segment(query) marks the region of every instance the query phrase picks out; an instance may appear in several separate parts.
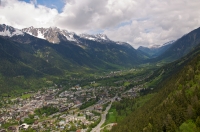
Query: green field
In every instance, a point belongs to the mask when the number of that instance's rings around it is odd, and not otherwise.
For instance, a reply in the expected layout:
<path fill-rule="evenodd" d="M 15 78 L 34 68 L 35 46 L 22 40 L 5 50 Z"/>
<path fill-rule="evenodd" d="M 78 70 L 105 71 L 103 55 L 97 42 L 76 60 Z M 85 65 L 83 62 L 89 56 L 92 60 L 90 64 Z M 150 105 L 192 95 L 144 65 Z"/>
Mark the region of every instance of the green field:
<path fill-rule="evenodd" d="M 126 82 L 125 81 L 124 86 L 129 86 L 130 84 L 130 82 Z"/>
<path fill-rule="evenodd" d="M 104 126 L 111 123 L 115 123 L 120 121 L 120 120 L 124 119 L 125 116 L 119 116 L 116 110 L 117 109 L 111 108 L 108 113 L 107 118 L 105 122 L 102 126 Z"/>
<path fill-rule="evenodd" d="M 91 84 L 90 86 L 97 87 L 101 85 L 100 83 L 93 83 L 95 84 Z"/>
<path fill-rule="evenodd" d="M 33 95 L 31 94 L 25 94 L 20 97 L 23 99 L 27 99 L 31 97 Z"/>
<path fill-rule="evenodd" d="M 149 100 L 154 96 L 156 95 L 154 94 L 147 94 L 149 95 L 142 96 L 136 99 L 125 99 L 123 102 L 123 100 L 119 102 L 114 102 L 106 117 L 106 121 L 105 122 L 102 126 L 104 126 L 111 123 L 117 123 L 124 119 L 127 116 L 133 111 L 142 106 Z M 132 104 L 133 106 L 131 109 Z M 133 101 L 134 103 L 134 104 L 132 103 Z M 121 108 L 119 107 L 122 106 Z M 126 103 L 128 104 L 125 104 Z"/>

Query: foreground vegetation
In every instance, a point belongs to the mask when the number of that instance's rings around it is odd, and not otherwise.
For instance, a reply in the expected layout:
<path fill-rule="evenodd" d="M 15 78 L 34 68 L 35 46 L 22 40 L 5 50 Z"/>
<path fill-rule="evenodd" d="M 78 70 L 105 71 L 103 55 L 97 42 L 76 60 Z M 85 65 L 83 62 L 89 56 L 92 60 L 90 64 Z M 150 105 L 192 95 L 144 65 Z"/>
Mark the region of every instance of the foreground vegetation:
<path fill-rule="evenodd" d="M 113 103 L 110 110 L 109 111 L 106 117 L 106 120 L 104 124 L 102 125 L 104 126 L 111 123 L 117 123 L 121 121 L 126 117 L 128 116 L 134 111 L 142 106 L 156 94 L 147 94 L 149 95 L 142 96 L 138 98 L 134 99 L 135 98 L 122 98 L 122 100 L 118 102 L 119 101 L 113 102 Z"/>
<path fill-rule="evenodd" d="M 112 132 L 131 131 L 144 131 L 148 132 L 151 131 L 155 132 L 164 131 L 179 131 L 183 132 L 188 131 L 195 132 L 200 131 L 200 91 L 200 56 L 199 52 L 195 52 L 197 54 L 186 56 L 190 58 L 183 58 L 186 59 L 178 62 L 181 63 L 185 63 L 183 66 L 179 64 L 179 70 L 172 68 L 167 70 L 172 70 L 174 74 L 173 75 L 169 75 L 167 79 L 162 80 L 160 84 L 154 90 L 159 92 L 144 105 L 140 108 L 136 110 L 122 121 L 120 121 L 118 125 L 113 127 Z"/>

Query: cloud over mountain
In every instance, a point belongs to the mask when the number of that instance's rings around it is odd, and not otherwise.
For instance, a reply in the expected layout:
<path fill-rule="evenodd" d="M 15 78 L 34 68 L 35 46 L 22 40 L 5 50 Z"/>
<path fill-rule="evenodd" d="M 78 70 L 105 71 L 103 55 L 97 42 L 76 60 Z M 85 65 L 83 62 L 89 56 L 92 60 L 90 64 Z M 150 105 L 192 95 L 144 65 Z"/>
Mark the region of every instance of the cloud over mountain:
<path fill-rule="evenodd" d="M 66 29 L 72 31 L 82 33 L 82 32 L 89 33 L 99 33 L 99 32 L 107 34 L 110 39 L 128 42 L 133 45 L 131 46 L 137 47 L 140 45 L 147 46 L 157 44 L 161 44 L 169 41 L 174 40 L 180 37 L 186 33 L 200 26 L 200 1 L 198 0 L 188 1 L 190 0 L 175 0 L 177 1 L 169 0 L 164 1 L 156 0 L 152 1 L 142 0 L 126 0 L 122 1 L 110 0 L 86 0 L 82 1 L 78 0 L 66 0 L 64 5 L 60 12 L 55 8 L 49 7 L 40 4 L 40 0 L 31 0 L 30 2 L 26 2 L 21 0 L 2 0 L 0 10 L 0 19 L 1 23 L 3 23 L 14 26 L 14 27 L 23 28 L 32 26 L 37 27 L 46 27 L 55 26 Z"/>

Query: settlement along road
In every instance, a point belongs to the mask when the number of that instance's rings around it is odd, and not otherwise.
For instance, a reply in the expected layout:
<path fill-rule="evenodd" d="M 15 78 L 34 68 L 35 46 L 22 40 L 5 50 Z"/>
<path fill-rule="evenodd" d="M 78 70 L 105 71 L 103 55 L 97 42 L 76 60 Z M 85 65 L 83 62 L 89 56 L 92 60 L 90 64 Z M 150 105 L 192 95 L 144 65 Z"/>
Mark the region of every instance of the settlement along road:
<path fill-rule="evenodd" d="M 93 128 L 91 132 L 100 132 L 101 128 L 101 125 L 105 122 L 106 118 L 106 116 L 108 112 L 111 107 L 112 103 L 112 100 L 111 102 L 107 107 L 105 111 L 104 111 L 102 115 L 101 113 L 101 120 L 99 124 L 94 128 Z"/>

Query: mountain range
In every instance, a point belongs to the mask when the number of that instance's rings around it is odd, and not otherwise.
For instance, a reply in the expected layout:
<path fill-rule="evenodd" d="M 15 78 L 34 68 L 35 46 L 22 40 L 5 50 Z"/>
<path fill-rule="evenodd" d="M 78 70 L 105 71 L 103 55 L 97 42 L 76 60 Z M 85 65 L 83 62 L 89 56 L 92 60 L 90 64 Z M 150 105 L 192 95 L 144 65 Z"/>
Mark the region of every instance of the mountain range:
<path fill-rule="evenodd" d="M 73 32 L 69 32 L 66 30 L 62 30 L 56 27 L 44 28 L 40 28 L 28 27 L 30 28 L 25 28 L 21 30 L 26 33 L 36 37 L 39 38 L 44 39 L 50 42 L 51 43 L 58 44 L 62 41 L 69 41 L 79 43 L 84 43 L 82 39 L 90 40 L 100 42 L 112 42 L 106 35 L 102 34 L 92 35 L 86 34 L 82 34 L 78 35 Z"/>
<path fill-rule="evenodd" d="M 26 79 L 30 79 L 26 85 L 20 86 L 26 88 L 31 86 L 30 80 L 35 80 L 37 81 L 49 77 L 77 77 L 89 74 L 89 75 L 101 73 L 107 71 L 117 70 L 125 68 L 130 68 L 147 63 L 158 63 L 161 61 L 166 61 L 170 62 L 181 58 L 195 48 L 198 43 L 200 43 L 200 28 L 197 29 L 185 35 L 179 39 L 160 46 L 144 48 L 146 47 L 141 47 L 136 50 L 130 44 L 123 42 L 113 41 L 103 34 L 90 35 L 88 34 L 82 34 L 78 35 L 75 33 L 60 29 L 56 27 L 44 28 L 37 28 L 31 27 L 20 30 L 2 23 L 0 26 L 0 74 L 1 80 L 8 80 L 17 86 L 21 85 L 19 79 L 24 83 Z M 1 86 L 6 88 L 14 86 L 11 83 L 7 83 Z"/>
<path fill-rule="evenodd" d="M 20 30 L 10 26 L 1 23 L 0 28 L 1 45 L 5 45 L 2 47 L 11 46 L 11 45 L 5 43 L 12 43 L 13 46 L 17 46 L 22 53 L 27 53 L 31 56 L 36 59 L 35 62 L 41 60 L 50 65 L 61 70 L 68 71 L 68 72 L 82 70 L 80 71 L 97 70 L 111 70 L 134 66 L 144 63 L 154 62 L 155 63 L 165 60 L 168 61 L 173 61 L 177 59 L 182 57 L 191 51 L 200 41 L 200 28 L 194 30 L 175 41 L 171 41 L 162 45 L 153 46 L 149 47 L 144 47 L 140 46 L 137 50 L 133 48 L 130 44 L 123 42 L 118 42 L 110 40 L 106 35 L 102 34 L 91 35 L 87 34 L 83 34 L 77 35 L 76 33 L 65 30 L 60 29 L 56 27 L 44 28 L 37 28 L 31 27 Z M 22 54 L 13 56 L 12 55 L 14 49 L 10 48 L 9 51 L 6 51 L 6 54 L 11 55 L 14 61 L 17 57 L 21 57 L 16 60 L 22 61 L 24 57 L 25 58 Z M 23 65 L 27 65 L 33 69 L 37 68 L 27 63 L 30 61 L 23 61 Z M 7 48 L 1 48 L 4 51 L 9 49 Z"/>
<path fill-rule="evenodd" d="M 38 71 L 42 73 L 49 74 L 40 69 L 44 68 L 49 69 L 46 67 L 54 67 L 55 71 L 61 71 L 72 72 L 76 73 L 91 70 L 109 70 L 118 69 L 121 67 L 131 67 L 140 63 L 140 61 L 146 56 L 140 53 L 127 43 L 111 41 L 107 36 L 102 34 L 92 35 L 85 34 L 77 35 L 74 33 L 54 27 L 55 28 L 34 28 L 32 27 L 19 30 L 4 24 L 0 26 L 0 39 L 1 49 L 5 54 L 14 60 L 30 68 Z M 46 70 L 52 72 L 54 70 Z M 28 59 L 33 58 L 30 60 Z M 9 61 L 9 59 L 6 60 Z M 37 64 L 37 66 L 34 65 Z"/>

